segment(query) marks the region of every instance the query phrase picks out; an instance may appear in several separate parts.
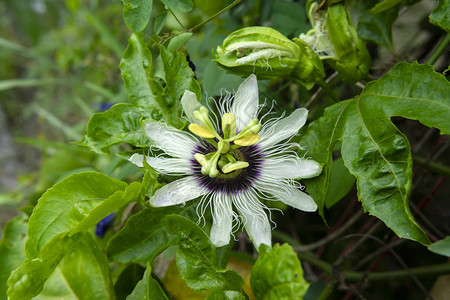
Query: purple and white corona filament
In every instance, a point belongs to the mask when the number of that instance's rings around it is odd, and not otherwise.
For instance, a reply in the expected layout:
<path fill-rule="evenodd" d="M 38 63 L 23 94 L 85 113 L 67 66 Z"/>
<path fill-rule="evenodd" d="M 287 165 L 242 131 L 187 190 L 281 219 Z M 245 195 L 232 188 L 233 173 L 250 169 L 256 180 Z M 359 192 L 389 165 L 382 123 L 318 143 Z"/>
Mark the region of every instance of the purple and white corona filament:
<path fill-rule="evenodd" d="M 195 93 L 186 91 L 181 100 L 184 112 L 190 124 L 189 129 L 191 133 L 181 131 L 163 123 L 150 121 L 145 124 L 145 131 L 157 148 L 163 151 L 168 156 L 144 156 L 136 153 L 130 158 L 131 162 L 142 167 L 144 158 L 149 165 L 162 174 L 185 176 L 164 186 L 156 191 L 150 202 L 153 206 L 160 207 L 181 204 L 187 201 L 202 197 L 199 207 L 200 215 L 209 206 L 213 217 L 210 239 L 214 245 L 220 247 L 228 244 L 233 228 L 233 223 L 243 222 L 247 232 L 257 248 L 263 243 L 271 246 L 271 226 L 266 212 L 267 208 L 259 199 L 277 200 L 295 208 L 305 211 L 315 211 L 318 207 L 312 198 L 300 190 L 297 179 L 315 177 L 321 173 L 321 165 L 315 161 L 299 157 L 296 150 L 300 147 L 297 143 L 291 143 L 290 140 L 306 122 L 308 110 L 302 108 L 295 110 L 289 117 L 269 120 L 262 125 L 257 117 L 259 109 L 258 90 L 256 76 L 251 74 L 239 87 L 234 97 L 228 97 L 218 106 L 220 116 L 216 116 L 198 102 Z"/>

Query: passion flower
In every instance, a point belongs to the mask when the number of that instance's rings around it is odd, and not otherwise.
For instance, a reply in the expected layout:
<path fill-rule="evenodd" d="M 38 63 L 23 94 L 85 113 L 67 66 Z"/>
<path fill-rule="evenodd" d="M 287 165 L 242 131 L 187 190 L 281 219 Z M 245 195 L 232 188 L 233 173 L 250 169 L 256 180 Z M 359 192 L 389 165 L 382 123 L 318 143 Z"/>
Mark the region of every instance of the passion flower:
<path fill-rule="evenodd" d="M 296 109 L 289 117 L 272 119 L 262 124 L 258 118 L 259 106 L 257 81 L 255 75 L 250 75 L 240 86 L 235 95 L 227 97 L 218 105 L 219 115 L 215 115 L 211 110 L 199 103 L 194 93 L 186 91 L 181 100 L 184 112 L 190 124 L 189 129 L 191 133 L 179 130 L 163 123 L 150 121 L 145 124 L 145 131 L 148 136 L 164 154 L 154 157 L 135 154 L 129 160 L 142 168 L 144 160 L 157 171 L 164 174 L 185 176 L 168 184 L 157 190 L 150 200 L 151 205 L 158 207 L 176 205 L 201 197 L 198 211 L 202 214 L 208 206 L 211 208 L 213 220 L 210 236 L 212 243 L 219 247 L 229 243 L 233 225 L 242 222 L 257 250 L 261 243 L 271 246 L 271 226 L 265 210 L 270 210 L 260 200 L 277 200 L 303 211 L 315 211 L 317 206 L 313 199 L 301 190 L 301 185 L 294 179 L 316 177 L 321 171 L 321 165 L 315 161 L 299 157 L 296 150 L 300 147 L 298 143 L 293 143 L 289 141 L 306 122 L 308 112 L 305 108 Z"/>

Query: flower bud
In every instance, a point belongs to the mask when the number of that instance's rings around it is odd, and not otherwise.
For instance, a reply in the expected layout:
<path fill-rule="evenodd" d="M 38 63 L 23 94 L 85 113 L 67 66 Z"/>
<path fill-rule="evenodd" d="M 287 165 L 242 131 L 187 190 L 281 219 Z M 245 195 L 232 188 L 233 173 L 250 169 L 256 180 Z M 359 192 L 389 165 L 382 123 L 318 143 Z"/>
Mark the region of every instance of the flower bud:
<path fill-rule="evenodd" d="M 305 42 L 301 41 L 298 43 L 292 41 L 274 29 L 267 27 L 247 27 L 231 33 L 224 41 L 222 45 L 217 47 L 215 58 L 218 63 L 224 68 L 233 73 L 245 76 L 254 73 L 261 79 L 265 78 L 270 79 L 282 77 L 295 80 L 302 84 L 309 90 L 318 80 L 324 77 L 324 72 L 322 63 L 319 58 Z"/>
<path fill-rule="evenodd" d="M 354 82 L 367 77 L 371 62 L 371 58 L 363 41 L 358 38 L 355 27 L 353 26 L 350 18 L 343 4 L 337 4 L 328 7 L 326 11 L 318 12 L 319 6 L 317 3 L 310 0 L 307 4 L 308 16 L 313 28 L 305 34 L 301 34 L 299 38 L 308 44 L 322 60 L 326 60 L 332 68 L 338 71 L 343 80 L 350 82 Z"/>

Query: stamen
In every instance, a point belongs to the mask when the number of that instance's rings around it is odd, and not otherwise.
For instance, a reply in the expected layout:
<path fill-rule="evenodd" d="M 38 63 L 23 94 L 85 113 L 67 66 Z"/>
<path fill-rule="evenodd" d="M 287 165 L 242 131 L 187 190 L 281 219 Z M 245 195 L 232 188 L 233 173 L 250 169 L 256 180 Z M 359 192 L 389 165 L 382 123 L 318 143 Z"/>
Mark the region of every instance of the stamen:
<path fill-rule="evenodd" d="M 204 155 L 200 153 L 196 153 L 195 155 L 194 153 L 194 157 L 198 163 L 199 162 L 202 166 L 205 166 L 208 162 L 208 161 L 205 155 Z"/>
<path fill-rule="evenodd" d="M 201 122 L 204 126 L 205 127 L 211 131 L 214 135 L 213 137 L 215 137 L 219 139 L 221 139 L 221 138 L 217 133 L 209 117 L 209 111 L 206 107 L 202 106 L 199 110 L 194 111 L 193 116 L 194 114 L 194 118 Z"/>
<path fill-rule="evenodd" d="M 215 136 L 215 134 L 209 129 L 203 126 L 196 124 L 193 123 L 188 126 L 189 130 L 196 135 L 201 137 L 204 138 L 214 138 Z"/>
<path fill-rule="evenodd" d="M 252 145 L 256 143 L 260 140 L 260 136 L 257 134 L 248 134 L 240 138 L 235 140 L 234 143 L 240 146 L 248 146 Z"/>
<path fill-rule="evenodd" d="M 249 163 L 242 161 L 237 161 L 233 163 L 229 163 L 225 165 L 225 166 L 221 168 L 223 173 L 229 173 L 239 169 L 245 168 L 249 166 Z"/>

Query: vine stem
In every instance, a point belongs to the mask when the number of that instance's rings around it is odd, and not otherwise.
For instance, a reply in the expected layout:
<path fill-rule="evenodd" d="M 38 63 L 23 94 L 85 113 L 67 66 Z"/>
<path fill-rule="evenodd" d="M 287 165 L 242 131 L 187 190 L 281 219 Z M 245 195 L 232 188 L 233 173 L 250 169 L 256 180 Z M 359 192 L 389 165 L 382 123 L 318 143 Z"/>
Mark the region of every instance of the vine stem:
<path fill-rule="evenodd" d="M 373 272 L 369 273 L 363 272 L 345 271 L 341 272 L 328 263 L 317 258 L 311 254 L 306 252 L 302 252 L 297 254 L 301 260 L 306 261 L 318 267 L 328 275 L 337 278 L 339 273 L 343 274 L 345 278 L 348 282 L 358 282 L 363 279 L 370 282 L 375 282 L 392 280 L 397 279 L 405 279 L 411 276 L 411 273 L 418 277 L 435 276 L 450 273 L 450 263 L 445 263 L 422 267 L 414 268 L 407 270 L 401 270 L 385 272 Z"/>
<path fill-rule="evenodd" d="M 336 103 L 340 101 L 339 97 L 335 94 L 335 93 L 329 86 L 325 81 L 321 80 L 320 79 L 317 83 L 328 95 L 332 100 L 332 101 Z"/>
<path fill-rule="evenodd" d="M 428 59 L 427 63 L 431 65 L 433 65 L 438 59 L 442 53 L 443 53 L 447 46 L 450 42 L 450 33 L 447 33 L 446 35 L 441 41 L 438 46 L 434 51 L 430 58 Z"/>
<path fill-rule="evenodd" d="M 213 15 L 207 19 L 196 25 L 188 30 L 187 31 L 187 32 L 191 32 L 197 29 L 207 23 L 221 14 L 225 12 L 230 9 L 236 5 L 241 1 L 239 0 L 235 0 L 229 5 Z"/>
<path fill-rule="evenodd" d="M 429 170 L 445 176 L 450 178 L 450 168 L 447 167 L 437 163 L 433 162 L 432 161 L 419 156 L 413 155 L 413 162 L 420 166 L 421 166 Z"/>

